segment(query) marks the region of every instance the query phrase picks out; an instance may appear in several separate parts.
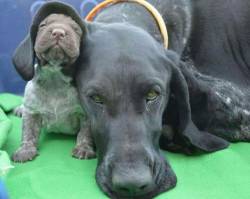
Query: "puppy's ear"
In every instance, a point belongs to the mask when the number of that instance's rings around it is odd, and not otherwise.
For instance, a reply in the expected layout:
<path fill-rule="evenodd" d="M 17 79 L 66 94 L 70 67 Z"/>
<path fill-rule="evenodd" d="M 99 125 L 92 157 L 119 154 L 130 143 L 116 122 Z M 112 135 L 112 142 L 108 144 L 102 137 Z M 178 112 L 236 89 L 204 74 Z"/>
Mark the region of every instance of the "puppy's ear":
<path fill-rule="evenodd" d="M 20 44 L 15 51 L 12 60 L 15 67 L 18 72 L 23 78 L 23 79 L 28 80 L 32 79 L 34 75 L 34 62 L 35 58 L 34 45 L 39 25 L 48 15 L 53 14 L 63 14 L 67 16 L 70 16 L 81 28 L 84 36 L 86 32 L 86 28 L 85 24 L 78 13 L 77 14 L 76 10 L 69 5 L 64 3 L 58 2 L 50 2 L 45 4 L 37 11 L 37 12 L 33 19 L 29 34 L 26 37 Z"/>
<path fill-rule="evenodd" d="M 189 95 L 187 83 L 178 66 L 180 63 L 178 55 L 173 52 L 167 51 L 167 56 L 169 59 L 169 64 L 172 71 L 170 87 L 171 91 L 171 95 L 170 100 L 175 101 L 171 105 L 171 111 L 176 113 L 172 113 L 177 117 L 174 117 L 178 120 L 174 122 L 177 135 L 176 136 L 178 144 L 184 144 L 184 148 L 189 147 L 193 149 L 198 149 L 207 152 L 211 152 L 226 148 L 229 144 L 228 142 L 214 135 L 199 130 L 195 125 L 192 120 L 191 115 L 191 110 L 189 100 Z M 167 115 L 166 118 L 171 117 L 171 115 Z"/>
<path fill-rule="evenodd" d="M 25 38 L 19 45 L 16 49 L 12 58 L 12 61 L 18 73 L 21 75 L 23 79 L 28 81 L 29 80 L 33 78 L 34 74 L 34 56 L 33 43 L 31 39 L 30 34 L 28 34 Z"/>

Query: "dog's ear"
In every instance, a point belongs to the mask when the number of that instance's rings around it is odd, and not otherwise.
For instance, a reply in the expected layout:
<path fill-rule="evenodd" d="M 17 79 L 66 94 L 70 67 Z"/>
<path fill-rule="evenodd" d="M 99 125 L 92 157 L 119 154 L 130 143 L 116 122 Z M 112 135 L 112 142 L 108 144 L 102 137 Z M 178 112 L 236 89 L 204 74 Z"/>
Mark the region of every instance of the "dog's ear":
<path fill-rule="evenodd" d="M 226 148 L 230 144 L 223 139 L 211 134 L 207 132 L 200 131 L 195 125 L 192 120 L 191 115 L 191 110 L 189 100 L 189 95 L 187 83 L 183 75 L 178 66 L 180 63 L 179 57 L 174 52 L 166 51 L 170 68 L 172 72 L 170 83 L 171 97 L 169 99 L 175 101 L 171 105 L 171 111 L 174 111 L 175 117 L 178 121 L 174 121 L 177 135 L 175 136 L 180 140 L 176 141 L 180 143 L 177 144 L 182 144 L 185 146 L 182 148 L 189 147 L 195 149 L 201 150 L 207 152 L 211 152 Z M 171 115 L 167 115 L 166 117 L 171 117 Z"/>
<path fill-rule="evenodd" d="M 18 73 L 21 75 L 23 79 L 27 81 L 31 79 L 34 75 L 34 56 L 33 43 L 31 39 L 30 34 L 28 34 L 25 38 L 19 45 L 16 49 L 12 58 L 12 61 Z"/>
<path fill-rule="evenodd" d="M 29 80 L 33 78 L 34 74 L 34 66 L 35 58 L 34 45 L 36 38 L 39 25 L 48 15 L 53 14 L 63 14 L 67 16 L 70 16 L 81 28 L 84 36 L 86 32 L 86 26 L 84 22 L 81 18 L 80 16 L 74 8 L 67 4 L 59 2 L 50 2 L 45 4 L 38 10 L 38 11 L 34 17 L 29 33 L 25 38 L 19 45 L 15 51 L 12 60 L 15 67 L 18 72 L 23 78 L 25 80 Z"/>

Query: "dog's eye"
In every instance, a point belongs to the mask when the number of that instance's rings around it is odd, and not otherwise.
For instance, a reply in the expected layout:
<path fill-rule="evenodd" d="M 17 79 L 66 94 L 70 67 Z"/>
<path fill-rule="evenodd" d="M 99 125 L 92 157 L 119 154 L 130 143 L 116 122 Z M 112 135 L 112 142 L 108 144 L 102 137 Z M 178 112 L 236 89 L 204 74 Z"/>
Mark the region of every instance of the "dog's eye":
<path fill-rule="evenodd" d="M 80 32 L 80 29 L 78 27 L 74 26 L 73 28 L 76 32 Z"/>
<path fill-rule="evenodd" d="M 41 23 L 39 26 L 39 28 L 45 27 L 46 25 L 46 23 Z"/>
<path fill-rule="evenodd" d="M 104 104 L 104 98 L 101 96 L 97 94 L 92 95 L 90 96 L 91 100 L 98 104 Z"/>
<path fill-rule="evenodd" d="M 76 25 L 72 25 L 73 30 L 79 35 L 83 34 L 82 33 L 81 28 Z"/>
<path fill-rule="evenodd" d="M 153 89 L 149 90 L 149 91 L 146 95 L 146 100 L 147 102 L 152 101 L 153 101 L 161 94 L 159 92 Z"/>

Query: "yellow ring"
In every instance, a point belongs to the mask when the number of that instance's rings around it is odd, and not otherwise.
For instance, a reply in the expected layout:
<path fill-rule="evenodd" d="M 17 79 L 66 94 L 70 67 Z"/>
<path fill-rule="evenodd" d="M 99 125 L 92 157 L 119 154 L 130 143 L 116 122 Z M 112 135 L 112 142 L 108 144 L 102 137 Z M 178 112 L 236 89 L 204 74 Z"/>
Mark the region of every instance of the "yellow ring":
<path fill-rule="evenodd" d="M 137 3 L 145 7 L 152 15 L 156 21 L 163 38 L 164 47 L 167 48 L 168 48 L 168 33 L 166 25 L 161 15 L 155 7 L 146 1 L 144 0 L 105 0 L 99 4 L 89 12 L 85 19 L 88 21 L 93 21 L 93 20 L 96 15 L 100 10 L 105 8 L 113 4 L 119 3 L 122 2 L 128 2 Z"/>

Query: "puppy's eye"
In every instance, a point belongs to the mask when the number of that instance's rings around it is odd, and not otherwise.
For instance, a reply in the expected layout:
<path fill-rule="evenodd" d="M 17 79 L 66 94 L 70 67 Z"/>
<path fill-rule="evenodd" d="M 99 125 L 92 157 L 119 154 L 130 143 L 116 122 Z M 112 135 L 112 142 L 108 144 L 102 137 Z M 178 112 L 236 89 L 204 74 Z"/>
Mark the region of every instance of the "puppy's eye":
<path fill-rule="evenodd" d="M 154 101 L 156 98 L 157 100 L 157 97 L 161 94 L 159 92 L 153 89 L 149 90 L 149 91 L 146 95 L 146 100 L 147 102 Z"/>
<path fill-rule="evenodd" d="M 77 27 L 75 26 L 74 26 L 73 25 L 73 29 L 78 32 L 81 30 Z"/>
<path fill-rule="evenodd" d="M 46 23 L 41 23 L 39 26 L 39 28 L 45 27 L 46 25 Z"/>
<path fill-rule="evenodd" d="M 81 28 L 76 24 L 71 24 L 71 28 L 78 34 L 81 34 Z"/>
<path fill-rule="evenodd" d="M 97 94 L 92 95 L 90 96 L 91 100 L 97 104 L 104 104 L 104 98 L 101 96 Z"/>

